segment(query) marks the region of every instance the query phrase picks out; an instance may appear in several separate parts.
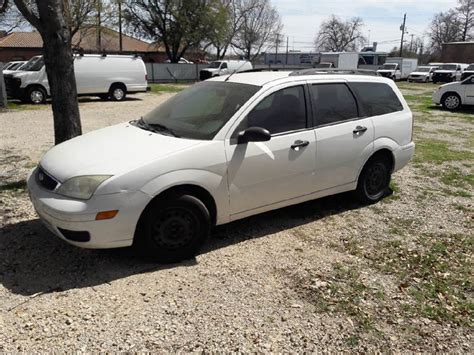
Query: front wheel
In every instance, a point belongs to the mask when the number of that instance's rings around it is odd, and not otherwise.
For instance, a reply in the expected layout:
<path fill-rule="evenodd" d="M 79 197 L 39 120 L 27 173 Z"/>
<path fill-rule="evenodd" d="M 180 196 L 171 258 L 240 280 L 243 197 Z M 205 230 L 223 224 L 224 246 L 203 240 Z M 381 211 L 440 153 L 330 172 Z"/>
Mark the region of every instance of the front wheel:
<path fill-rule="evenodd" d="M 458 110 L 461 105 L 461 101 L 460 96 L 454 93 L 449 93 L 442 97 L 441 103 L 443 107 L 444 108 L 448 110 L 453 111 Z"/>
<path fill-rule="evenodd" d="M 46 94 L 45 90 L 40 87 L 32 87 L 27 90 L 26 97 L 27 101 L 33 104 L 42 104 L 46 102 Z"/>
<path fill-rule="evenodd" d="M 141 218 L 138 226 L 134 244 L 138 249 L 140 253 L 159 262 L 166 263 L 178 262 L 194 257 L 210 233 L 211 223 L 210 213 L 202 201 L 193 196 L 184 194 L 177 194 L 163 197 L 153 203 L 146 210 Z"/>
<path fill-rule="evenodd" d="M 112 101 L 124 101 L 126 98 L 127 91 L 125 86 L 120 84 L 115 84 L 110 88 L 109 95 Z"/>
<path fill-rule="evenodd" d="M 391 172 L 390 167 L 386 159 L 380 158 L 372 158 L 367 162 L 362 171 L 357 185 L 356 194 L 357 198 L 364 204 L 372 204 L 381 200 L 386 194 L 389 188 L 391 177 Z"/>

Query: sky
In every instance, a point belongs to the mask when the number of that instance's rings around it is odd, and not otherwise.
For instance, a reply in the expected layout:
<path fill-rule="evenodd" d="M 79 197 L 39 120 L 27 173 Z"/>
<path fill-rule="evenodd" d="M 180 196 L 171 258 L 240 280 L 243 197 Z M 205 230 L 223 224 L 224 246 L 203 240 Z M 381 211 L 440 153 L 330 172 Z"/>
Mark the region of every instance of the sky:
<path fill-rule="evenodd" d="M 399 46 L 401 33 L 400 28 L 403 21 L 403 15 L 407 12 L 407 20 L 406 25 L 408 34 L 405 39 L 411 40 L 410 35 L 421 36 L 425 33 L 434 15 L 439 12 L 447 10 L 456 6 L 457 0 L 295 0 L 271 0 L 281 15 L 284 27 L 282 32 L 284 36 L 289 38 L 289 49 L 308 51 L 314 50 L 313 42 L 320 24 L 331 15 L 334 14 L 345 20 L 355 16 L 363 18 L 364 23 L 363 32 L 366 37 L 370 37 L 370 43 L 375 41 L 379 42 L 378 51 L 389 51 L 395 46 Z M 286 38 L 284 39 L 286 47 Z"/>

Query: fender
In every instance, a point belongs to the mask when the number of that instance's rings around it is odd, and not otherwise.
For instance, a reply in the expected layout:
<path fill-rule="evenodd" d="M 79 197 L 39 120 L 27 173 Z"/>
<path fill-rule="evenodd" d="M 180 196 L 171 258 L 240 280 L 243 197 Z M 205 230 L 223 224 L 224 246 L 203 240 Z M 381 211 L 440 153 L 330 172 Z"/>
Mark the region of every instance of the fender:
<path fill-rule="evenodd" d="M 399 147 L 398 143 L 391 139 L 387 137 L 381 137 L 373 142 L 373 147 L 372 154 L 368 155 L 365 155 L 366 150 L 364 150 L 364 153 L 365 159 L 360 166 L 357 176 L 357 180 L 355 181 L 359 181 L 358 180 L 363 168 L 371 157 L 379 151 L 385 149 L 391 152 L 394 159 L 394 166 L 396 166 L 396 163 L 395 156 L 393 153 L 395 150 L 399 148 Z"/>
<path fill-rule="evenodd" d="M 216 223 L 217 225 L 227 223 L 230 221 L 230 217 L 229 194 L 227 180 L 226 176 L 222 176 L 210 171 L 194 169 L 187 169 L 185 170 L 179 170 L 166 173 L 155 178 L 144 185 L 144 186 L 139 190 L 153 198 L 157 196 L 161 193 L 173 187 L 184 185 L 193 185 L 198 186 L 208 191 L 215 201 L 217 212 Z"/>

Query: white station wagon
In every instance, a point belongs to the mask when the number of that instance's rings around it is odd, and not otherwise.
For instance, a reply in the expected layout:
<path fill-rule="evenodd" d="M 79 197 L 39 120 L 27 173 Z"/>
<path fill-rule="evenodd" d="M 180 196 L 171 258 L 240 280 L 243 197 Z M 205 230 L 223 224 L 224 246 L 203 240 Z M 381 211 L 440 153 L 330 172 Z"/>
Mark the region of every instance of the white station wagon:
<path fill-rule="evenodd" d="M 294 73 L 284 72 L 245 73 L 213 79 L 194 85 L 171 98 L 142 118 L 89 133 L 54 147 L 44 156 L 28 178 L 28 187 L 31 199 L 38 214 L 52 232 L 71 244 L 86 248 L 113 248 L 133 245 L 162 262 L 178 261 L 195 255 L 213 227 L 267 211 L 326 196 L 354 190 L 362 203 L 375 203 L 384 197 L 389 187 L 391 174 L 405 166 L 413 156 L 415 146 L 412 140 L 413 116 L 402 95 L 391 79 L 361 75 L 337 74 L 315 74 L 314 69 Z"/>

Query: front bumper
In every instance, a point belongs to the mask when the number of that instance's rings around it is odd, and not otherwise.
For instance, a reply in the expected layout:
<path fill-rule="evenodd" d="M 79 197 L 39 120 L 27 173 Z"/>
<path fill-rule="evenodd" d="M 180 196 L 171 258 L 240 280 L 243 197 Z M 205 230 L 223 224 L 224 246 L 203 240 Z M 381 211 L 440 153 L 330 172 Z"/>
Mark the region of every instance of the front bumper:
<path fill-rule="evenodd" d="M 433 92 L 432 96 L 432 100 L 434 104 L 440 105 L 441 103 L 441 99 L 442 95 L 440 90 L 436 90 L 438 91 Z"/>
<path fill-rule="evenodd" d="M 47 190 L 39 186 L 35 177 L 36 169 L 27 177 L 27 183 L 29 195 L 37 214 L 48 229 L 57 236 L 69 243 L 82 248 L 101 249 L 124 247 L 132 245 L 135 231 L 140 215 L 152 198 L 140 191 L 118 193 L 114 194 L 94 196 L 89 200 L 85 201 L 71 199 Z M 113 219 L 96 221 L 95 217 L 99 211 L 120 210 Z M 75 232 L 88 233 L 89 237 L 87 241 L 74 241 Z"/>
<path fill-rule="evenodd" d="M 453 75 L 449 73 L 435 73 L 433 76 L 433 81 L 436 82 L 440 82 L 447 83 L 455 81 L 455 79 Z"/>
<path fill-rule="evenodd" d="M 410 81 L 418 82 L 422 82 L 429 81 L 429 78 L 425 76 L 417 75 L 415 76 L 409 76 L 408 79 Z"/>

